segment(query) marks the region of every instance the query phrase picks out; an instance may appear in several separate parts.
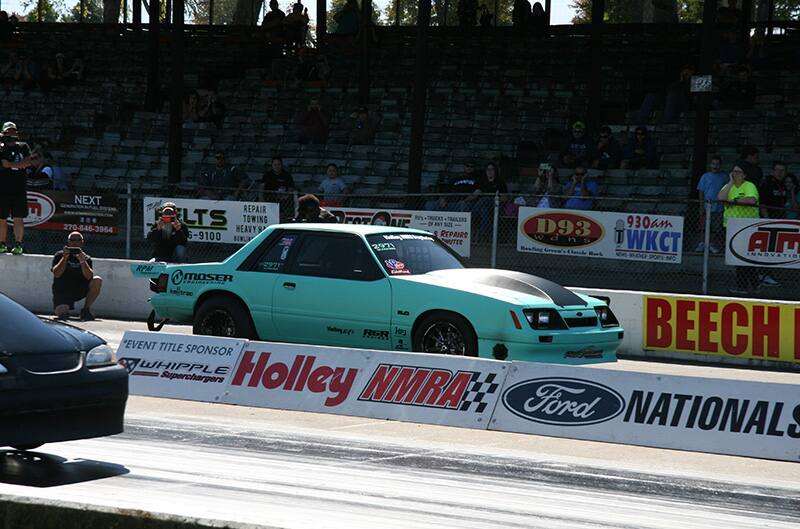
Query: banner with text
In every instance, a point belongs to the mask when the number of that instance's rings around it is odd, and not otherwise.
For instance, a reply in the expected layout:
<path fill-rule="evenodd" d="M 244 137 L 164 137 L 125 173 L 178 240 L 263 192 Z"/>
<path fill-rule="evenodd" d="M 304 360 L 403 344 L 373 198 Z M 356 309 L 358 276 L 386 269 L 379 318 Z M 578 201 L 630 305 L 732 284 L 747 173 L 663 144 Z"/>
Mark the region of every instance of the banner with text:
<path fill-rule="evenodd" d="M 559 437 L 793 461 L 800 461 L 800 394 L 795 385 L 665 375 L 603 369 L 514 362 L 510 371 L 488 429 Z"/>
<path fill-rule="evenodd" d="M 79 231 L 85 233 L 108 235 L 118 234 L 119 224 L 117 198 L 116 194 L 96 193 L 80 193 L 65 191 L 43 190 L 45 191 L 27 191 L 28 214 L 23 220 L 25 228 L 40 230 L 63 231 Z M 12 219 L 8 218 L 9 223 L 13 224 Z"/>
<path fill-rule="evenodd" d="M 158 397 L 163 397 L 210 402 L 220 401 L 231 380 L 232 375 L 246 340 L 177 334 L 126 331 L 117 352 L 119 363 L 125 366 L 129 373 L 130 394 Z"/>
<path fill-rule="evenodd" d="M 748 302 L 709 298 L 645 295 L 643 314 L 643 350 L 661 350 L 763 360 L 800 363 L 800 305 L 789 303 L 765 302 Z"/>
<path fill-rule="evenodd" d="M 645 215 L 627 213 L 586 211 L 522 207 L 518 212 L 517 251 L 546 254 L 674 263 L 681 263 L 683 240 L 683 218 L 675 216 Z"/>
<path fill-rule="evenodd" d="M 800 220 L 768 220 L 736 218 L 730 218 L 728 222 L 726 233 L 726 243 L 725 262 L 729 265 L 786 268 L 800 268 Z"/>
<path fill-rule="evenodd" d="M 431 232 L 438 237 L 460 255 L 464 257 L 470 257 L 471 235 L 471 213 L 467 212 L 422 211 L 404 210 L 391 210 L 356 208 L 334 208 L 329 211 L 335 215 L 340 223 L 363 224 L 413 228 Z"/>
<path fill-rule="evenodd" d="M 279 205 L 275 203 L 227 201 L 154 197 L 145 197 L 143 211 L 144 237 L 150 231 L 151 227 L 157 220 L 160 209 L 164 202 L 173 202 L 177 205 L 179 217 L 190 229 L 190 240 L 202 242 L 245 244 L 269 226 L 279 222 Z"/>

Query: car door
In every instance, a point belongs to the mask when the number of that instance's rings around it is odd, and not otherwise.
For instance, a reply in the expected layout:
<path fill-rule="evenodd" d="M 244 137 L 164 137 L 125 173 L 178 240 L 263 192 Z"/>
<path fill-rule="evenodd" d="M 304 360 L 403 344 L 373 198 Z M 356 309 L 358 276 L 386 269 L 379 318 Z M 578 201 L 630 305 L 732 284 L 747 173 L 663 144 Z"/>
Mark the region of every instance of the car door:
<path fill-rule="evenodd" d="M 275 284 L 290 260 L 293 256 L 294 251 L 299 245 L 301 234 L 296 232 L 281 230 L 268 238 L 247 258 L 239 268 L 236 277 L 237 294 L 244 300 L 250 311 L 259 337 L 264 340 L 277 341 L 282 341 L 286 340 L 276 328 L 273 321 L 272 306 L 272 298 Z"/>
<path fill-rule="evenodd" d="M 287 272 L 280 275 L 274 287 L 273 300 L 273 320 L 280 334 L 293 342 L 383 349 L 390 348 L 391 287 L 389 279 L 378 267 L 362 238 L 349 234 L 310 232 L 305 234 Z"/>

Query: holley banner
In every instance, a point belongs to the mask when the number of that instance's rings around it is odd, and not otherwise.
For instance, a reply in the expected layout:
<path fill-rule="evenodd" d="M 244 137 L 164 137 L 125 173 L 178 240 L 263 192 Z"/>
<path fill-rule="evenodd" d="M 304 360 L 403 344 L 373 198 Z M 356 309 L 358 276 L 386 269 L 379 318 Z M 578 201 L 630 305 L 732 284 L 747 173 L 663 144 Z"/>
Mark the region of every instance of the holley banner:
<path fill-rule="evenodd" d="M 682 259 L 683 233 L 683 218 L 675 216 L 633 214 L 618 212 L 602 212 L 522 207 L 519 211 L 518 221 L 517 250 L 523 252 L 644 261 L 654 261 L 680 264 Z"/>
<path fill-rule="evenodd" d="M 244 244 L 248 242 L 269 226 L 279 222 L 279 205 L 275 203 L 224 201 L 155 197 L 144 197 L 143 219 L 145 237 L 157 220 L 159 211 L 164 202 L 172 201 L 176 204 L 180 218 L 190 229 L 190 239 L 194 241 L 221 243 Z"/>
<path fill-rule="evenodd" d="M 23 222 L 26 228 L 40 230 L 67 231 L 80 231 L 86 233 L 103 234 L 112 235 L 118 233 L 119 227 L 117 200 L 116 194 L 92 193 L 79 193 L 75 192 L 46 190 L 38 192 L 28 191 L 27 196 L 28 213 Z M 10 223 L 14 222 L 9 218 Z"/>
<path fill-rule="evenodd" d="M 727 227 L 725 261 L 728 265 L 788 268 L 800 268 L 800 220 L 777 220 L 730 218 Z"/>
<path fill-rule="evenodd" d="M 329 211 L 337 217 L 339 223 L 368 224 L 412 228 L 429 231 L 438 237 L 460 255 L 464 257 L 470 257 L 471 231 L 471 213 L 465 212 L 422 211 L 408 210 L 390 210 L 359 208 L 336 208 Z"/>

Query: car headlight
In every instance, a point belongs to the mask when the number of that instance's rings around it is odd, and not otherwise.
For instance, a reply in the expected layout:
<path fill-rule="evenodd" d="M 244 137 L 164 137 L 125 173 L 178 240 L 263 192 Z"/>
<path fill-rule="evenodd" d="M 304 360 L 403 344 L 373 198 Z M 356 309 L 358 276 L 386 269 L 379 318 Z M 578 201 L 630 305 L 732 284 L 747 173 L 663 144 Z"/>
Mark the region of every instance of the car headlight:
<path fill-rule="evenodd" d="M 87 352 L 85 361 L 86 365 L 90 367 L 115 363 L 116 360 L 114 350 L 106 344 L 97 346 Z"/>
<path fill-rule="evenodd" d="M 557 312 L 551 309 L 528 309 L 523 311 L 529 324 L 533 329 L 540 330 L 552 330 L 565 329 L 566 325 L 562 318 L 558 314 Z"/>

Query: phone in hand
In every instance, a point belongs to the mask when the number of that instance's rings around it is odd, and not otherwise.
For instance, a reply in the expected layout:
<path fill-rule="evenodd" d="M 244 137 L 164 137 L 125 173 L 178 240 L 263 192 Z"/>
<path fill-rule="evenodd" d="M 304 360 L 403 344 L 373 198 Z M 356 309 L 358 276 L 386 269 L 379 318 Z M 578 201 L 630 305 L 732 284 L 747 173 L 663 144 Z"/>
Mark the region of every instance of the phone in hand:
<path fill-rule="evenodd" d="M 162 217 L 161 215 L 161 220 L 165 223 L 171 223 L 173 222 L 175 218 L 174 216 L 164 215 Z"/>

